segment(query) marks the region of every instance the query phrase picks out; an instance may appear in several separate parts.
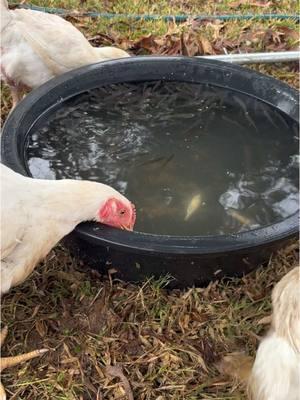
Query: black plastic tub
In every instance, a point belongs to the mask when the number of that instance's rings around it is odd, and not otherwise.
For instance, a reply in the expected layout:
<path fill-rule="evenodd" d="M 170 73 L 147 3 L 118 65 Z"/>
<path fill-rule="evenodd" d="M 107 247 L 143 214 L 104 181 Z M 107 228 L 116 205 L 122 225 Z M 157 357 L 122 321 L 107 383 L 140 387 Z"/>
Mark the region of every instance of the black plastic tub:
<path fill-rule="evenodd" d="M 164 236 L 122 231 L 104 226 L 99 227 L 91 223 L 80 224 L 71 235 L 67 237 L 65 242 L 71 250 L 89 265 L 103 272 L 113 268 L 115 277 L 125 280 L 140 281 L 151 276 L 158 277 L 168 274 L 174 278 L 169 287 L 182 287 L 204 284 L 211 280 L 225 276 L 237 276 L 248 272 L 267 260 L 272 252 L 277 249 L 298 233 L 298 212 L 284 220 L 262 228 L 233 235 L 196 237 Z M 77 69 L 52 80 L 30 94 L 20 103 L 9 117 L 3 129 L 1 145 L 2 162 L 14 170 L 24 175 L 31 175 L 26 167 L 24 149 L 27 136 L 37 123 L 56 110 L 63 101 L 91 89 L 113 83 L 163 80 L 210 84 L 244 93 L 268 104 L 286 114 L 295 121 L 299 122 L 298 92 L 290 87 L 274 79 L 245 68 L 221 62 L 180 57 L 138 57 L 105 62 Z"/>

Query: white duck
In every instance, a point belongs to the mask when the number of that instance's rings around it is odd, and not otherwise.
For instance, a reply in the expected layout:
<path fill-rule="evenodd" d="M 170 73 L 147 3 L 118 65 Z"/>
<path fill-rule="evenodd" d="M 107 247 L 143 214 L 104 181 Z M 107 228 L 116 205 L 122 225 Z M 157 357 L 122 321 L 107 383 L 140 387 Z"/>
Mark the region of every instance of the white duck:
<path fill-rule="evenodd" d="M 1 228 L 0 232 L 1 252 L 1 279 L 0 294 L 8 292 L 10 288 L 23 282 L 33 270 L 39 261 L 66 235 L 74 229 L 76 225 L 83 221 L 92 220 L 112 226 L 132 230 L 135 222 L 135 206 L 121 194 L 109 186 L 100 183 L 76 180 L 56 180 L 51 181 L 28 178 L 16 173 L 0 163 L 1 195 Z M 4 358 L 0 359 L 0 370 L 38 356 L 47 350 L 37 350 L 30 353 L 15 357 Z M 0 341 L 1 346 L 6 336 L 7 329 L 1 330 Z M 0 400 L 6 399 L 4 388 L 0 384 Z"/>
<path fill-rule="evenodd" d="M 22 98 L 24 91 L 36 88 L 50 79 L 56 76 L 76 68 L 108 59 L 129 57 L 128 53 L 120 49 L 112 47 L 93 48 L 83 34 L 69 22 L 58 16 L 42 12 L 22 9 L 9 10 L 7 0 L 1 0 L 1 27 L 1 78 L 10 86 L 14 107 Z"/>

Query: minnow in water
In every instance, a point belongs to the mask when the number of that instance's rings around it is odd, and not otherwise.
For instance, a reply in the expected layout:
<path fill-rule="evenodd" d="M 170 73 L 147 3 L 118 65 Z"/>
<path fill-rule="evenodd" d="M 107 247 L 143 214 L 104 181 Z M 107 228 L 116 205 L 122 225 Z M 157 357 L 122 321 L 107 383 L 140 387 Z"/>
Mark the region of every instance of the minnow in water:
<path fill-rule="evenodd" d="M 184 219 L 186 221 L 190 218 L 193 213 L 198 209 L 201 204 L 201 196 L 202 195 L 198 194 L 194 196 L 193 197 L 189 203 L 186 211 L 186 215 Z"/>
<path fill-rule="evenodd" d="M 251 220 L 245 216 L 235 210 L 229 209 L 231 210 L 228 210 L 229 215 L 230 215 L 240 223 L 243 225 L 250 226 L 251 224 Z"/>
<path fill-rule="evenodd" d="M 163 168 L 174 158 L 174 154 L 173 154 L 168 157 L 159 157 L 154 159 L 148 160 L 138 165 L 138 167 L 143 167 L 151 164 L 160 163 L 161 161 L 161 166 L 159 167 Z"/>

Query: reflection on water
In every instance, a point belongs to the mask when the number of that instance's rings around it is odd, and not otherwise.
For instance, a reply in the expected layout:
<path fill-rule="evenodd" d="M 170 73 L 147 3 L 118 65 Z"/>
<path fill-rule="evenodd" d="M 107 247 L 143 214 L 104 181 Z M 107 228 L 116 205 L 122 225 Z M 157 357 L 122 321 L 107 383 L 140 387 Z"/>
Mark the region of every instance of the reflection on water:
<path fill-rule="evenodd" d="M 196 235 L 233 233 L 251 229 L 278 221 L 298 211 L 298 173 L 299 165 L 297 124 L 267 105 L 235 92 L 205 85 L 154 82 L 154 83 L 115 85 L 95 90 L 70 100 L 50 117 L 48 122 L 30 135 L 27 152 L 29 169 L 34 177 L 51 179 L 70 178 L 100 181 L 111 185 L 131 199 L 137 206 L 137 230 L 153 233 L 183 235 Z"/>

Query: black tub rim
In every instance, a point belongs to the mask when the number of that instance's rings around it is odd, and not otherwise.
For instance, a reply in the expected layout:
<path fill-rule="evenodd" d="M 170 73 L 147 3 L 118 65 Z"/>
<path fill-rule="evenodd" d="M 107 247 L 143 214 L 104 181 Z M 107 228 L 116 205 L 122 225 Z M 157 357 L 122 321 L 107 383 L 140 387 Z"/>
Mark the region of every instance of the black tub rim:
<path fill-rule="evenodd" d="M 273 78 L 244 67 L 214 60 L 185 57 L 151 56 L 118 59 L 107 61 L 83 67 L 66 73 L 49 81 L 29 94 L 13 111 L 4 124 L 1 140 L 1 162 L 16 171 L 24 175 L 31 176 L 26 167 L 24 151 L 24 144 L 27 135 L 37 120 L 67 99 L 90 89 L 102 86 L 106 78 L 105 84 L 135 81 L 158 80 L 154 75 L 160 75 L 160 79 L 175 80 L 198 83 L 204 81 L 185 72 L 188 68 L 195 72 L 202 68 L 219 74 L 219 81 L 212 81 L 212 77 L 206 81 L 232 90 L 239 91 L 266 103 L 290 116 L 295 121 L 299 122 L 298 107 L 299 109 L 298 92 L 286 84 Z M 144 253 L 172 255 L 211 254 L 227 253 L 259 247 L 284 240 L 296 236 L 299 231 L 299 211 L 276 223 L 249 231 L 228 235 L 196 236 L 177 236 L 157 235 L 140 232 L 125 232 L 107 226 L 85 223 L 78 225 L 75 229 L 76 234 L 82 239 L 95 244 L 116 247 L 123 250 Z M 231 77 L 235 74 L 237 82 L 235 88 L 226 81 L 226 74 Z M 89 87 L 83 86 L 85 82 L 91 79 Z M 123 75 L 129 75 L 128 79 L 124 81 Z M 23 147 L 19 142 L 22 135 Z M 65 96 L 59 94 L 63 89 Z M 256 81 L 255 90 L 252 83 Z M 263 89 L 268 92 L 262 94 Z M 156 74 L 152 71 L 157 68 Z M 152 79 L 148 76 L 151 72 Z M 23 123 L 26 127 L 22 130 Z"/>

